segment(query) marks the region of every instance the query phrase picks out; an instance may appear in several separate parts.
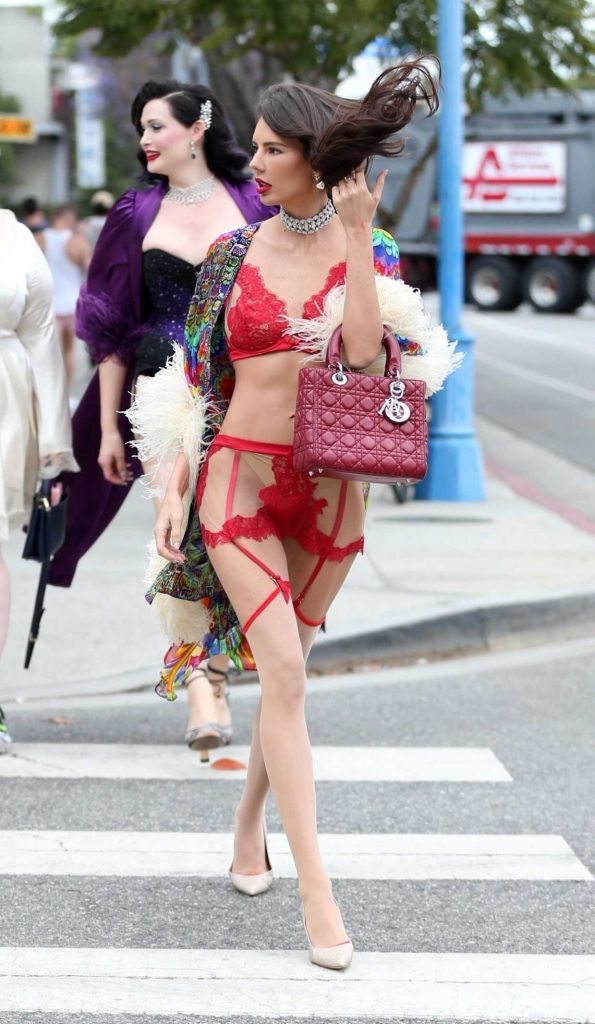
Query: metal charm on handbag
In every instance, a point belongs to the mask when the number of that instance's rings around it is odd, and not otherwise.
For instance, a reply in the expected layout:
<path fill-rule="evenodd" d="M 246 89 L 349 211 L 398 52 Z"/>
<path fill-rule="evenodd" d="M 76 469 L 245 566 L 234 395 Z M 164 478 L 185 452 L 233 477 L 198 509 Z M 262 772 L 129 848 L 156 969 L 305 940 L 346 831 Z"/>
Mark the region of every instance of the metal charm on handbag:
<path fill-rule="evenodd" d="M 341 362 L 341 327 L 330 337 L 326 367 L 305 366 L 299 372 L 293 453 L 294 469 L 309 474 L 384 483 L 417 482 L 427 473 L 427 428 L 425 410 L 425 382 L 401 378 L 401 356 L 399 344 L 392 333 L 385 329 L 382 343 L 386 351 L 384 377 L 346 369 Z"/>

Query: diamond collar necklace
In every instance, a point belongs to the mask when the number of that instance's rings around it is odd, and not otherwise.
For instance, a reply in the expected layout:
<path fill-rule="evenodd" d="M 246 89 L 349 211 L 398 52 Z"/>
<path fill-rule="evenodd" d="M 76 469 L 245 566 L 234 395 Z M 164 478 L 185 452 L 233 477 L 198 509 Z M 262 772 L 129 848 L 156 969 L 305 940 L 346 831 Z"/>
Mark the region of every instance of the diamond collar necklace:
<path fill-rule="evenodd" d="M 323 228 L 328 224 L 335 214 L 335 209 L 331 199 L 329 198 L 324 208 L 318 213 L 312 216 L 304 218 L 298 218 L 291 216 L 281 205 L 280 210 L 280 218 L 283 225 L 287 230 L 300 234 L 309 235 L 317 232 Z"/>
<path fill-rule="evenodd" d="M 203 203 L 209 199 L 213 193 L 215 181 L 213 174 L 185 188 L 169 184 L 168 190 L 165 194 L 164 199 L 176 203 L 188 206 Z"/>

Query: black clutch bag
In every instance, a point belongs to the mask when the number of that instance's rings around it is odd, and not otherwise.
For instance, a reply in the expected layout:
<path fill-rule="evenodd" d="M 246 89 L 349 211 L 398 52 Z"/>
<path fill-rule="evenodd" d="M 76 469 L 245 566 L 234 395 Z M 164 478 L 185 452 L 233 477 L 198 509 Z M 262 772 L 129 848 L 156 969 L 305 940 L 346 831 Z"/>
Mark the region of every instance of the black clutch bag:
<path fill-rule="evenodd" d="M 68 502 L 68 491 L 63 491 L 58 503 L 52 505 L 50 498 L 52 481 L 42 481 L 40 487 L 33 500 L 33 506 L 30 520 L 26 533 L 26 539 L 22 555 L 24 559 L 33 560 L 41 563 L 48 562 L 63 544 L 65 539 Z"/>

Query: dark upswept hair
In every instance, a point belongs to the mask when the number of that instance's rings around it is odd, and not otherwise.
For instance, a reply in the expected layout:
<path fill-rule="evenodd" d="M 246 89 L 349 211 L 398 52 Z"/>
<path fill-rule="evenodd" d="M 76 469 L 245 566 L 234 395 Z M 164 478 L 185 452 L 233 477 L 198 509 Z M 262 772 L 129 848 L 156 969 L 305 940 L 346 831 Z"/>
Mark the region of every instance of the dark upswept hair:
<path fill-rule="evenodd" d="M 200 84 L 187 84 L 174 80 L 159 81 L 149 80 L 140 87 L 131 105 L 131 121 L 138 134 L 142 135 L 141 116 L 146 103 L 155 99 L 165 99 L 175 119 L 189 129 L 200 117 L 200 108 L 205 101 L 210 100 L 212 107 L 212 122 L 204 137 L 204 152 L 207 165 L 212 174 L 235 184 L 241 183 L 250 177 L 247 167 L 249 160 L 248 154 L 238 145 L 234 130 L 220 102 L 210 89 Z M 140 148 L 136 156 L 144 169 L 140 181 L 152 183 L 165 179 L 163 175 L 153 174 L 148 170 L 146 156 Z"/>
<path fill-rule="evenodd" d="M 362 100 L 347 99 L 310 85 L 293 82 L 280 83 L 269 87 L 259 99 L 258 114 L 278 136 L 300 140 L 305 156 L 318 176 L 324 181 L 329 191 L 341 179 L 363 164 L 367 167 L 371 158 L 376 155 L 391 157 L 399 155 L 406 144 L 402 138 L 394 138 L 412 119 L 417 103 L 421 100 L 427 104 L 428 115 L 438 110 L 439 100 L 438 95 L 440 68 L 437 57 L 410 57 L 380 74 Z"/>

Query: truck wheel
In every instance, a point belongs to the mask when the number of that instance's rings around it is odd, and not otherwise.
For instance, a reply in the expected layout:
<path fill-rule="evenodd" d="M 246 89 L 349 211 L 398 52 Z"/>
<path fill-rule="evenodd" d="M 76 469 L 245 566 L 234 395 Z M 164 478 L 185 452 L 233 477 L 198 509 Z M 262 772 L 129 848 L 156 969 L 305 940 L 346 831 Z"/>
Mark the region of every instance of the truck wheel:
<path fill-rule="evenodd" d="M 595 303 L 595 259 L 588 263 L 585 269 L 583 281 L 584 292 L 586 299 L 587 299 Z"/>
<path fill-rule="evenodd" d="M 483 256 L 475 259 L 468 265 L 466 273 L 466 290 L 468 298 L 480 309 L 488 311 L 499 311 L 512 310 L 518 307 L 522 298 L 519 283 L 518 269 L 514 263 L 504 257 L 498 256 Z"/>
<path fill-rule="evenodd" d="M 570 262 L 558 257 L 543 257 L 532 260 L 526 269 L 523 279 L 523 291 L 526 298 L 537 312 L 574 312 L 581 303 L 583 298 L 579 274 L 576 267 Z"/>

